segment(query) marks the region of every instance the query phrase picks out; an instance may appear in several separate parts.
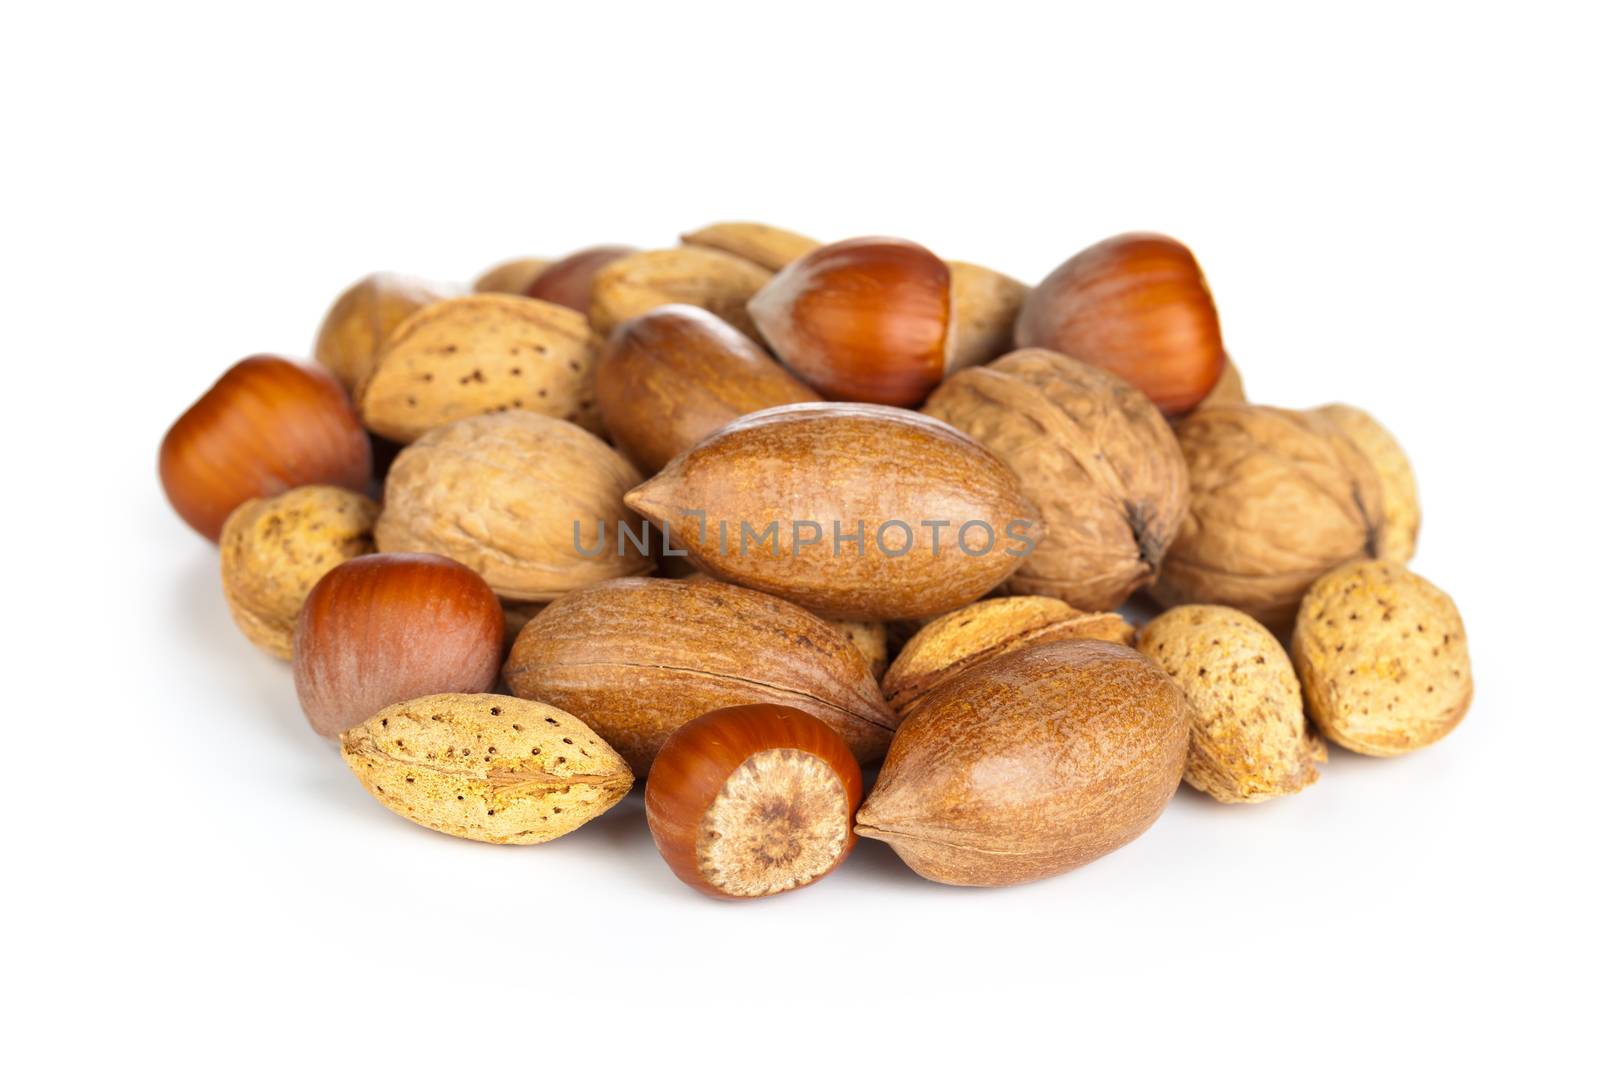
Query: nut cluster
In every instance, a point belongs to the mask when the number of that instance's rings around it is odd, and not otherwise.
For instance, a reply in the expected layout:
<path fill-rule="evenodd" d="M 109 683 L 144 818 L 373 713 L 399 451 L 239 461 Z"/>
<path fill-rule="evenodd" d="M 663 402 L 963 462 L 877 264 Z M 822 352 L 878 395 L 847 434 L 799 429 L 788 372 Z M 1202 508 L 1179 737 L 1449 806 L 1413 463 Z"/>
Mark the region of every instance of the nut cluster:
<path fill-rule="evenodd" d="M 160 446 L 161 484 L 181 519 L 220 547 L 221 592 L 243 636 L 291 665 L 302 710 L 378 802 L 422 827 L 482 842 L 532 845 L 569 833 L 615 806 L 640 779 L 649 829 L 670 871 L 715 898 L 761 897 L 810 885 L 839 867 L 862 836 L 884 842 L 922 877 L 952 885 L 1003 886 L 1063 873 L 1133 841 L 1157 819 L 1181 782 L 1224 803 L 1256 803 L 1308 789 L 1334 745 L 1369 756 L 1396 756 L 1439 741 L 1461 723 L 1473 694 L 1465 631 L 1451 598 L 1407 568 L 1421 526 L 1415 478 L 1402 447 L 1372 415 L 1343 403 L 1296 411 L 1248 402 L 1206 278 L 1188 247 L 1155 233 L 1111 237 L 1071 257 L 1036 286 L 894 237 L 823 242 L 769 225 L 724 221 L 659 249 L 610 244 L 501 262 L 467 286 L 373 273 L 337 296 L 316 334 L 313 364 L 257 355 L 234 365 L 175 422 Z M 1169 608 L 1138 631 L 1122 613 L 1140 595 Z"/>

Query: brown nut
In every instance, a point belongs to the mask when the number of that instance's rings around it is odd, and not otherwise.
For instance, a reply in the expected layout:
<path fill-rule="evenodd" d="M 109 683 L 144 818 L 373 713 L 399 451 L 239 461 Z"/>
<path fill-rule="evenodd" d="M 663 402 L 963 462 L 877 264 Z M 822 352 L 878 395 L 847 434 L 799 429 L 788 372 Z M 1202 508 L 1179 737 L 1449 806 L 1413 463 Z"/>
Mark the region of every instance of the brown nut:
<path fill-rule="evenodd" d="M 1376 545 L 1377 557 L 1404 564 L 1414 556 L 1420 524 L 1420 511 L 1416 482 L 1407 457 L 1399 444 L 1386 428 L 1366 412 L 1348 405 L 1335 404 L 1314 409 L 1310 414 L 1320 416 L 1335 425 L 1373 465 L 1382 489 L 1382 521 Z"/>
<path fill-rule="evenodd" d="M 1016 324 L 1016 342 L 1019 347 L 1039 346 L 1061 352 L 1118 375 L 1146 393 L 1165 415 L 1179 415 L 1195 407 L 1213 387 L 1222 369 L 1224 354 L 1217 313 L 1209 288 L 1194 255 L 1182 243 L 1160 234 L 1132 233 L 1107 239 L 1071 257 L 1040 283 L 1027 298 Z"/>
<path fill-rule="evenodd" d="M 751 222 L 728 222 L 714 224 L 680 236 L 684 245 L 715 249 L 747 260 L 769 271 L 776 272 L 819 246 L 821 242 L 780 228 Z"/>
<path fill-rule="evenodd" d="M 588 248 L 570 254 L 550 264 L 527 286 L 522 295 L 556 304 L 587 316 L 591 305 L 594 280 L 599 271 L 611 262 L 637 252 L 632 246 L 607 245 Z"/>
<path fill-rule="evenodd" d="M 990 269 L 961 261 L 949 261 L 954 305 L 954 345 L 946 373 L 988 362 L 1012 350 L 1012 337 L 1016 319 L 1030 289 L 1022 282 Z"/>
<path fill-rule="evenodd" d="M 222 528 L 219 544 L 222 585 L 229 611 L 240 630 L 252 643 L 280 659 L 290 660 L 295 624 L 306 597 L 321 577 L 344 560 L 373 551 L 372 530 L 379 508 L 369 497 L 345 489 L 327 486 L 305 486 L 268 498 L 248 501 L 236 508 Z"/>
<path fill-rule="evenodd" d="M 1134 629 L 1116 613 L 1085 613 L 1056 598 L 1037 596 L 1016 596 L 983 600 L 931 620 L 909 639 L 882 680 L 887 703 L 903 720 L 930 690 L 966 670 L 1017 649 L 1072 638 L 1091 638 L 1132 646 Z"/>
<path fill-rule="evenodd" d="M 636 253 L 610 262 L 595 276 L 589 316 L 592 326 L 604 339 L 621 322 L 667 304 L 687 304 L 706 309 L 756 341 L 760 339 L 744 305 L 771 277 L 771 272 L 745 259 L 709 248 L 684 247 Z"/>
<path fill-rule="evenodd" d="M 394 273 L 376 273 L 364 277 L 339 296 L 324 318 L 315 341 L 315 359 L 351 391 L 367 376 L 385 341 L 402 322 L 416 311 L 458 294 L 457 286 Z"/>
<path fill-rule="evenodd" d="M 1154 594 L 1163 604 L 1212 603 L 1239 608 L 1271 627 L 1289 622 L 1306 589 L 1323 573 L 1353 559 L 1372 556 L 1382 532 L 1382 492 L 1375 470 L 1357 448 L 1327 421 L 1307 414 L 1257 405 L 1225 405 L 1195 411 L 1182 421 L 1176 431 L 1190 474 L 1189 512 L 1163 562 Z"/>
<path fill-rule="evenodd" d="M 1188 743 L 1188 709 L 1181 692 L 1162 671 L 1128 647 L 1095 640 L 1065 640 L 1018 650 L 968 670 L 931 692 L 897 732 L 873 790 L 857 815 L 857 833 L 885 841 L 920 876 L 946 884 L 993 886 L 1017 884 L 1062 873 L 1107 854 L 1138 837 L 1160 814 L 1180 782 Z"/>
<path fill-rule="evenodd" d="M 1040 532 L 1038 517 L 1005 464 L 970 438 L 933 419 L 895 408 L 842 404 L 797 404 L 743 417 L 685 453 L 625 497 L 629 507 L 664 525 L 698 568 L 718 578 L 781 596 L 830 618 L 883 620 L 938 613 L 969 603 L 1012 574 Z"/>
<path fill-rule="evenodd" d="M 620 525 L 633 521 L 622 500 L 624 492 L 640 480 L 637 470 L 602 441 L 569 422 L 525 411 L 470 417 L 431 431 L 401 452 L 386 481 L 384 506 L 374 534 L 382 551 L 433 552 L 458 560 L 481 574 L 499 596 L 514 600 L 547 601 L 572 589 L 614 577 L 647 572 L 653 565 L 648 553 L 620 535 Z"/>
<path fill-rule="evenodd" d="M 922 410 L 970 434 L 1010 464 L 1027 495 L 1038 508 L 1049 531 L 1006 588 L 1014 593 L 1056 596 L 1087 611 L 1113 610 L 1152 578 L 1183 517 L 1188 483 L 1182 456 L 1166 420 L 1140 392 L 1113 375 L 1055 352 L 1024 348 L 986 366 L 959 371 L 935 391 Z"/>
<path fill-rule="evenodd" d="M 521 257 L 499 263 L 479 276 L 473 283 L 473 291 L 483 293 L 500 293 L 510 295 L 525 295 L 528 287 L 551 262 L 545 258 Z"/>
<path fill-rule="evenodd" d="M 679 454 L 741 415 L 785 404 L 821 399 L 739 331 L 705 310 L 685 305 L 667 305 L 624 322 L 613 331 L 602 352 L 596 373 L 596 393 L 606 430 L 619 449 L 647 473 L 654 473 Z"/>
<path fill-rule="evenodd" d="M 1191 786 L 1225 803 L 1252 803 L 1301 791 L 1318 780 L 1317 763 L 1326 761 L 1326 745 L 1310 731 L 1304 710 L 1301 689 L 1288 655 L 1273 634 L 1249 616 L 1234 609 L 1212 605 L 1190 605 L 1171 609 L 1150 622 L 1140 633 L 1137 648 L 1169 674 L 1182 689 L 1192 709 L 1191 738 L 1184 778 Z"/>
<path fill-rule="evenodd" d="M 682 724 L 710 710 L 740 704 L 779 701 L 819 718 L 840 733 L 860 761 L 881 757 L 893 729 L 893 719 L 863 658 L 832 625 L 779 598 L 709 580 L 626 579 L 585 587 L 552 603 L 523 629 L 505 667 L 505 680 L 516 695 L 551 702 L 578 715 L 627 758 L 638 774 L 644 774 L 667 737 Z"/>
<path fill-rule="evenodd" d="M 391 810 L 424 827 L 454 836 L 496 844 L 538 844 L 566 834 L 608 810 L 629 792 L 634 778 L 626 763 L 580 720 L 552 706 L 494 694 L 439 694 L 396 703 L 341 735 L 341 755 L 371 795 Z"/>
<path fill-rule="evenodd" d="M 395 441 L 410 442 L 432 429 L 468 416 L 515 409 L 570 420 L 590 430 L 599 430 L 599 418 L 594 399 L 594 368 L 600 344 L 582 314 L 541 301 L 499 294 L 476 294 L 436 303 L 410 317 L 394 331 L 356 395 L 363 422 L 374 432 Z"/>
<path fill-rule="evenodd" d="M 1314 582 L 1301 604 L 1290 649 L 1312 719 L 1327 737 L 1347 749 L 1373 756 L 1396 756 L 1432 744 L 1450 733 L 1466 715 L 1474 692 L 1464 625 L 1452 599 L 1435 586 L 1393 561 L 1359 561 L 1330 572 Z"/>

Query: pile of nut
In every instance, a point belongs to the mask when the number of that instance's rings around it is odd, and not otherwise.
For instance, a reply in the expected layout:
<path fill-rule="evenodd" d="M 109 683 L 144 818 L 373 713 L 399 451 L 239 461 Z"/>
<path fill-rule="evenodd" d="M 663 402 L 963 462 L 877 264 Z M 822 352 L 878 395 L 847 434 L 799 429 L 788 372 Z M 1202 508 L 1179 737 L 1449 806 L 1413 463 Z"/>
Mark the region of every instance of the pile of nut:
<path fill-rule="evenodd" d="M 657 251 L 597 246 L 555 261 L 514 259 L 464 289 L 383 273 L 357 281 L 326 313 L 311 365 L 260 355 L 236 364 L 174 424 L 160 447 L 161 482 L 180 517 L 220 546 L 222 593 L 242 633 L 292 668 L 303 712 L 378 801 L 421 826 L 478 841 L 535 845 L 580 828 L 645 780 L 645 816 L 662 857 L 683 881 L 715 897 L 758 897 L 810 884 L 844 861 L 858 835 L 883 840 L 922 877 L 954 885 L 1009 885 L 1064 872 L 1131 842 L 1157 818 L 1182 781 L 1222 802 L 1259 802 L 1311 786 L 1330 742 L 1373 757 L 1404 754 L 1445 737 L 1465 715 L 1473 692 L 1462 620 L 1449 596 L 1407 569 L 1420 527 L 1415 481 L 1403 450 L 1371 415 L 1339 404 L 1301 412 L 1250 403 L 1224 350 L 1214 301 L 1192 252 L 1159 234 L 1117 236 L 1074 255 L 1035 287 L 899 239 L 863 238 L 826 245 L 771 226 L 725 222 Z M 1168 608 L 1137 632 L 1118 611 L 1137 592 Z M 860 768 L 882 761 L 869 790 Z"/>

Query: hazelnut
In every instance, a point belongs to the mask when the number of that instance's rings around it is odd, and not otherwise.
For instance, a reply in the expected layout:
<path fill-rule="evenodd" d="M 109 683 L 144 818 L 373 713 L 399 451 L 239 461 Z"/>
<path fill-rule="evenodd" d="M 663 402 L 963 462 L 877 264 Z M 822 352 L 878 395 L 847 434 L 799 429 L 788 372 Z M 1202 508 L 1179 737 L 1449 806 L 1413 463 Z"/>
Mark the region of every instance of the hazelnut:
<path fill-rule="evenodd" d="M 457 295 L 458 287 L 396 273 L 375 273 L 361 279 L 340 295 L 324 317 L 315 342 L 315 360 L 332 373 L 347 390 L 353 391 L 367 375 L 389 335 L 411 314 L 440 300 Z"/>
<path fill-rule="evenodd" d="M 372 528 L 378 513 L 378 504 L 361 494 L 329 486 L 304 486 L 268 499 L 249 500 L 234 510 L 223 527 L 219 543 L 222 586 L 227 605 L 237 626 L 252 643 L 282 660 L 291 659 L 294 628 L 306 596 L 321 577 L 342 561 L 373 551 Z"/>
<path fill-rule="evenodd" d="M 1127 646 L 1085 639 L 1059 641 L 1018 650 L 978 665 L 930 691 L 896 733 L 873 790 L 857 814 L 857 834 L 887 842 L 916 873 L 931 880 L 956 885 L 1002 886 L 1048 877 L 1081 866 L 1134 840 L 1155 821 L 1178 786 L 1188 745 L 1188 709 L 1181 691 L 1162 671 Z"/>
<path fill-rule="evenodd" d="M 485 582 L 469 569 L 441 556 L 385 553 L 356 557 L 333 568 L 313 587 L 302 608 L 294 634 L 293 653 L 295 684 L 302 708 L 314 729 L 325 736 L 336 736 L 396 702 L 430 694 L 487 691 L 495 685 L 500 662 L 504 621 L 501 606 Z"/>
<path fill-rule="evenodd" d="M 923 411 L 973 436 L 1013 468 L 1027 496 L 1041 513 L 1048 532 L 1008 584 L 1009 592 L 1055 596 L 1089 612 L 1113 610 L 1153 578 L 1184 514 L 1188 482 L 1181 452 L 1166 421 L 1143 394 L 1116 376 L 1055 352 L 1027 348 L 952 376 L 929 397 Z"/>
<path fill-rule="evenodd" d="M 862 238 L 820 247 L 783 268 L 750 302 L 749 311 L 762 335 L 789 369 L 829 399 L 909 406 L 919 403 L 944 376 L 954 347 L 953 308 L 950 267 L 930 251 L 911 242 L 890 238 Z"/>
<path fill-rule="evenodd" d="M 693 719 L 675 731 L 663 745 L 650 770 L 644 795 L 649 830 L 664 860 L 682 882 L 709 895 L 734 899 L 766 896 L 806 886 L 830 873 L 850 852 L 856 840 L 851 826 L 863 792 L 860 767 L 843 740 L 822 721 L 793 708 L 766 703 L 719 709 Z"/>
<path fill-rule="evenodd" d="M 1291 648 L 1311 718 L 1328 738 L 1352 751 L 1374 756 L 1394 756 L 1425 747 L 1445 737 L 1462 721 L 1472 701 L 1473 683 L 1464 627 L 1454 601 L 1440 589 L 1394 561 L 1356 561 L 1325 574 L 1311 586 L 1299 608 Z"/>
<path fill-rule="evenodd" d="M 343 389 L 325 370 L 273 356 L 253 356 L 233 366 L 171 426 L 160 446 L 159 475 L 168 499 L 183 520 L 208 539 L 216 541 L 229 514 L 246 500 L 272 496 L 305 484 L 327 484 L 358 491 L 366 490 L 372 471 L 371 446 Z"/>
<path fill-rule="evenodd" d="M 1225 359 L 1216 309 L 1200 267 L 1189 249 L 1171 238 L 1155 234 L 1136 233 L 1109 238 L 1067 260 L 1035 288 L 1024 303 L 1016 325 L 1017 346 L 1050 348 L 1119 375 L 1146 393 L 1166 415 L 1182 414 L 1196 406 L 1216 384 Z"/>
<path fill-rule="evenodd" d="M 792 376 L 755 343 L 711 313 L 687 305 L 667 305 L 626 321 L 616 328 L 603 349 L 596 372 L 596 391 L 605 428 L 619 449 L 647 473 L 654 473 L 677 455 L 743 414 L 791 403 L 820 400 L 819 396 Z"/>

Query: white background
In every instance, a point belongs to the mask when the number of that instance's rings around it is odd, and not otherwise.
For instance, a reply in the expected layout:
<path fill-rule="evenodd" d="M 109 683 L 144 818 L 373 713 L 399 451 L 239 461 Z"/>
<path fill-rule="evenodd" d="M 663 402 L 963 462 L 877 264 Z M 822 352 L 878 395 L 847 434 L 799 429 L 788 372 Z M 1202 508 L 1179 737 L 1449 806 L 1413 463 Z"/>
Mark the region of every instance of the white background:
<path fill-rule="evenodd" d="M 1389 1060 L 1459 1051 L 1571 1058 L 1594 998 L 1594 443 L 1600 241 L 1595 26 L 1581 5 L 1238 5 L 878 4 L 844 4 L 36 5 L 0 16 L 4 171 L 6 682 L 0 693 L 8 846 L 4 963 L 14 1062 L 152 1052 L 180 1062 L 362 1053 L 360 1063 L 436 1052 L 450 1061 L 682 1056 L 716 1062 L 961 1056 L 1097 1063 L 1161 1054 L 1197 1061 Z M 167 424 L 231 362 L 257 351 L 305 355 L 324 307 L 346 283 L 374 268 L 466 279 L 496 259 L 613 241 L 662 246 L 686 228 L 731 217 L 766 220 L 830 239 L 882 231 L 1033 280 L 1087 243 L 1130 228 L 1163 229 L 1197 249 L 1253 398 L 1293 406 L 1348 400 L 1374 411 L 1406 444 L 1420 478 L 1425 519 L 1417 569 L 1455 595 L 1470 632 L 1478 698 L 1462 728 L 1437 748 L 1388 762 L 1338 753 L 1308 793 L 1250 808 L 1222 807 L 1186 789 L 1136 844 L 1073 875 L 1009 891 L 956 890 L 920 881 L 873 841 L 816 888 L 747 906 L 712 904 L 678 885 L 652 851 L 638 797 L 567 839 L 527 850 L 474 845 L 417 829 L 374 804 L 297 711 L 288 672 L 234 632 L 217 589 L 215 552 L 169 513 L 155 481 L 156 444 Z"/>

